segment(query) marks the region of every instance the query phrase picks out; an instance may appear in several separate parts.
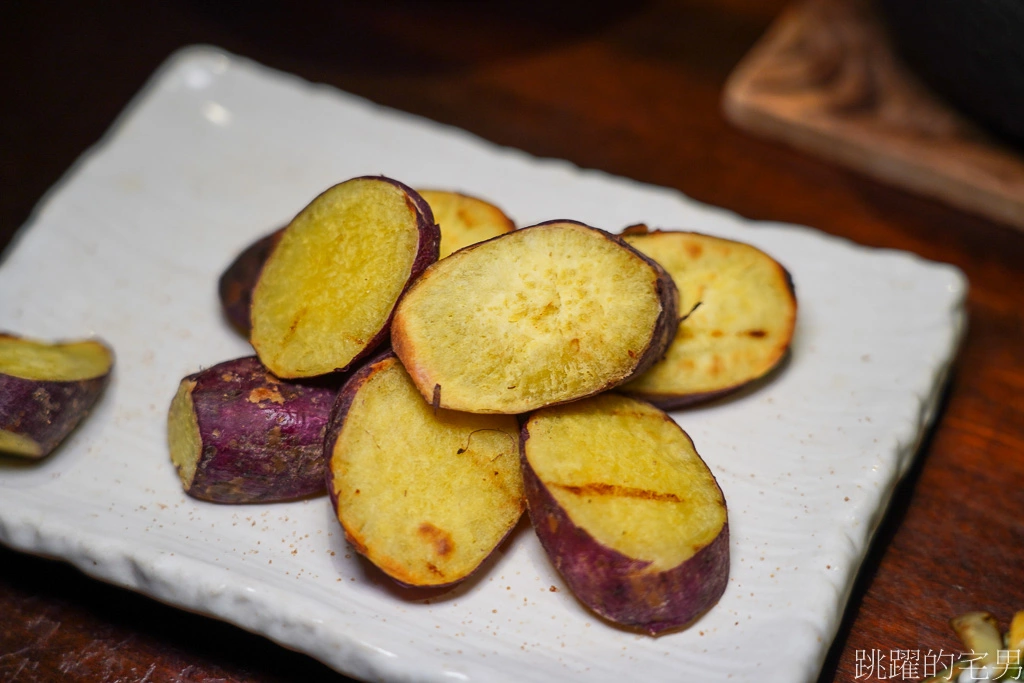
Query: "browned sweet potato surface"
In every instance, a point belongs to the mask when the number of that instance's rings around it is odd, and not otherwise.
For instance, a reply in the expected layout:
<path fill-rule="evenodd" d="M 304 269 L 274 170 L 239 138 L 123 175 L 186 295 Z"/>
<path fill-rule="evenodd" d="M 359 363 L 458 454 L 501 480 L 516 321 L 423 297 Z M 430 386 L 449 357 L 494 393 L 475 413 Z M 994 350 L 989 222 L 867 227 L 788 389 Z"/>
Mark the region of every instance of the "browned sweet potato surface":
<path fill-rule="evenodd" d="M 715 603 L 726 587 L 729 568 L 727 511 L 724 497 L 709 469 L 700 458 L 688 436 L 665 413 L 644 402 L 610 393 L 534 412 L 522 427 L 521 458 L 530 516 L 543 547 L 576 596 L 597 613 L 613 621 L 655 634 L 687 624 Z"/>
<path fill-rule="evenodd" d="M 184 378 L 172 402 L 168 419 L 168 437 L 171 457 L 186 492 L 193 497 L 220 503 L 249 503 L 288 500 L 324 492 L 325 471 L 323 445 L 328 419 L 337 391 L 335 387 L 283 381 L 270 374 L 255 356 L 221 363 Z"/>
<path fill-rule="evenodd" d="M 251 299 L 251 341 L 262 362 L 276 375 L 283 378 L 313 377 L 343 370 L 375 349 L 385 338 L 396 302 L 411 280 L 438 257 L 439 230 L 425 201 L 404 184 L 382 177 L 355 178 L 328 189 L 297 215 L 281 234 L 262 269 Z"/>
<path fill-rule="evenodd" d="M 513 414 L 594 394 L 628 380 L 660 358 L 674 333 L 677 315 L 677 290 L 664 270 L 610 234 L 573 221 L 556 221 L 521 229 L 464 249 L 433 265 L 413 285 L 398 305 L 392 331 L 392 344 L 422 395 L 434 404 L 455 410 Z"/>
<path fill-rule="evenodd" d="M 52 343 L 27 339 L 7 334 L 0 334 L 0 452 L 32 458 L 42 457 L 50 453 L 88 413 L 106 386 L 113 363 L 113 354 L 107 346 L 98 340 Z"/>
<path fill-rule="evenodd" d="M 439 586 L 457 582 L 476 570 L 515 525 L 525 507 L 518 461 L 518 423 L 513 416 L 486 416 L 433 409 L 417 392 L 400 362 L 392 353 L 368 363 L 349 380 L 339 395 L 326 445 L 329 462 L 328 487 L 347 537 L 357 550 L 399 583 L 416 586 Z"/>
<path fill-rule="evenodd" d="M 765 253 L 750 245 L 698 233 L 662 231 L 649 232 L 639 227 L 623 234 L 623 239 L 658 262 L 669 272 L 681 293 L 681 309 L 685 312 L 700 304 L 679 326 L 665 357 L 646 372 L 621 389 L 669 410 L 725 394 L 767 374 L 785 357 L 794 333 L 797 305 L 791 279 L 783 267 Z"/>

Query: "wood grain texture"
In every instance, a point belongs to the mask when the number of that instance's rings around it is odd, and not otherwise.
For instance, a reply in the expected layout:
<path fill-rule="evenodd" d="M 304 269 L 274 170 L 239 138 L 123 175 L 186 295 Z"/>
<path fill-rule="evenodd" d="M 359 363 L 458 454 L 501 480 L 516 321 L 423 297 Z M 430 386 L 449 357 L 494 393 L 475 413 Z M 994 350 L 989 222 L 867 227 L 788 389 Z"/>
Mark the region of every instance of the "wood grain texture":
<path fill-rule="evenodd" d="M 858 650 L 959 648 L 947 620 L 963 610 L 990 609 L 1004 624 L 1024 603 L 1024 486 L 1024 233 L 883 184 L 779 144 L 751 137 L 728 124 L 720 111 L 727 76 L 784 8 L 784 0 L 661 0 L 635 3 L 409 2 L 349 5 L 338 2 L 252 3 L 236 14 L 228 4 L 193 1 L 79 3 L 57 0 L 51 3 L 0 3 L 0 181 L 0 249 L 81 151 L 96 142 L 149 75 L 173 49 L 195 42 L 208 42 L 287 71 L 468 130 L 495 142 L 681 190 L 698 200 L 723 206 L 751 218 L 802 223 L 869 245 L 907 250 L 961 267 L 970 279 L 969 330 L 937 427 L 895 497 L 858 581 L 820 681 L 853 682 Z M 343 681 L 315 662 L 236 629 L 100 584 L 63 565 L 0 549 L 0 681 Z"/>
<path fill-rule="evenodd" d="M 882 23 L 869 0 L 803 0 L 789 7 L 738 67 L 726 85 L 723 103 L 728 118 L 741 128 L 786 143 L 892 183 L 1024 229 L 1024 153 L 986 135 L 931 92 L 896 57 Z"/>

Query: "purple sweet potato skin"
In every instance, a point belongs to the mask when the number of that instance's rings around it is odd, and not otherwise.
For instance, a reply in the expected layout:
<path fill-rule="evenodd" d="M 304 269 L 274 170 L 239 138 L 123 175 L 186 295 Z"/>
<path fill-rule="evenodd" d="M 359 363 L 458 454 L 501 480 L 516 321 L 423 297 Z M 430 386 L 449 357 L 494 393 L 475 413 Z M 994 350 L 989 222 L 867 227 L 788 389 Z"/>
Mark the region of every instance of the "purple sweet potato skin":
<path fill-rule="evenodd" d="M 727 522 L 716 538 L 681 565 L 659 573 L 644 571 L 650 562 L 630 558 L 603 545 L 572 521 L 533 471 L 526 456 L 529 420 L 521 426 L 520 456 L 528 509 L 533 527 L 543 548 L 576 597 L 596 613 L 613 622 L 643 631 L 653 636 L 688 625 L 717 602 L 727 587 L 729 571 L 729 530 Z"/>
<path fill-rule="evenodd" d="M 30 438 L 40 446 L 39 458 L 51 453 L 86 415 L 99 398 L 107 384 L 110 376 L 109 372 L 103 376 L 85 380 L 61 381 L 32 380 L 0 373 L 0 429 Z"/>
<path fill-rule="evenodd" d="M 258 239 L 243 250 L 220 276 L 218 283 L 218 292 L 224 314 L 227 319 L 237 331 L 247 338 L 251 330 L 250 311 L 253 291 L 263 266 L 284 229 L 281 228 Z"/>
<path fill-rule="evenodd" d="M 202 453 L 188 495 L 217 503 L 250 503 L 285 501 L 322 493 L 324 484 L 323 443 L 330 411 L 337 391 L 336 386 L 279 380 L 268 372 L 255 356 L 220 363 L 185 379 L 196 382 L 191 394 L 202 443 Z"/>

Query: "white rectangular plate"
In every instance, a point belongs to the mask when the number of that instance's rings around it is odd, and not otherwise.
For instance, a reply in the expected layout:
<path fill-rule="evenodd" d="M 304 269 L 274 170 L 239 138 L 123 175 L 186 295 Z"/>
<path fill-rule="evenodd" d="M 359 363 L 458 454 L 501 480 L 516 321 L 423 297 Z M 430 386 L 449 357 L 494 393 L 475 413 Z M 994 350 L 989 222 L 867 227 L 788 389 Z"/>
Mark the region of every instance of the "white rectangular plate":
<path fill-rule="evenodd" d="M 359 678 L 438 681 L 629 680 L 801 681 L 814 679 L 833 638 L 854 577 L 896 482 L 907 467 L 929 422 L 964 324 L 965 281 L 960 271 L 903 253 L 869 250 L 803 227 L 751 222 L 689 200 L 678 193 L 493 146 L 472 136 L 273 71 L 212 48 L 191 48 L 172 56 L 100 145 L 86 154 L 42 203 L 0 265 L 0 328 L 45 339 L 100 335 L 117 350 L 115 377 L 95 412 L 52 457 L 31 465 L 0 457 L 0 540 L 15 548 L 65 559 L 93 576 L 249 628 Z M 758 390 L 675 415 L 718 478 L 729 504 L 732 563 L 729 587 L 718 605 L 687 630 L 653 638 L 618 629 L 589 614 L 566 589 L 525 524 L 476 578 L 440 596 L 411 598 L 347 548 L 326 498 L 267 506 L 217 506 L 184 496 L 164 445 L 166 412 L 181 376 L 252 350 L 221 318 L 215 287 L 219 273 L 244 245 L 285 222 L 325 187 L 353 176 L 379 173 L 422 187 L 459 189 L 499 203 L 519 225 L 570 217 L 614 232 L 631 223 L 696 230 L 751 242 L 774 256 L 792 272 L 801 307 L 790 362 Z"/>

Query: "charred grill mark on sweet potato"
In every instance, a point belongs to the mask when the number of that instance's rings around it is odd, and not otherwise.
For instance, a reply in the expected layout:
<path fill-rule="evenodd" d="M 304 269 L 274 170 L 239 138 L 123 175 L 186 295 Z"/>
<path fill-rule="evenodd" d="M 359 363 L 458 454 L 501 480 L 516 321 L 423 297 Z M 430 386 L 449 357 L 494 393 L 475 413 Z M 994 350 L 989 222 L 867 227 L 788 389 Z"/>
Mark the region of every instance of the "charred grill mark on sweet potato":
<path fill-rule="evenodd" d="M 580 485 L 573 485 L 557 483 L 550 483 L 550 485 L 578 496 L 613 496 L 651 500 L 663 502 L 683 503 L 683 499 L 672 493 L 664 493 L 645 489 L 598 482 L 593 482 Z"/>
<path fill-rule="evenodd" d="M 767 336 L 767 331 L 760 329 L 752 329 L 741 333 L 747 336 L 753 338 L 763 338 Z"/>

